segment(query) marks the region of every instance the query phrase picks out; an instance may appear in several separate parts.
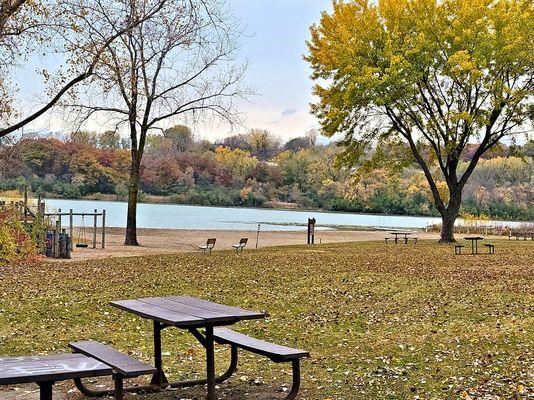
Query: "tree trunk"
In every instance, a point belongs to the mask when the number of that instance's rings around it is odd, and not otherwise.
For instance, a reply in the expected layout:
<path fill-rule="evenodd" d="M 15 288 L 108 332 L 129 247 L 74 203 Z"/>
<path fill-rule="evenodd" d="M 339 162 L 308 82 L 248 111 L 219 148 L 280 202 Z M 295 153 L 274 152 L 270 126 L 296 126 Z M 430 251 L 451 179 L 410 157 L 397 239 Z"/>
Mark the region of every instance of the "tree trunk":
<path fill-rule="evenodd" d="M 137 208 L 139 184 L 140 172 L 140 160 L 136 157 L 132 157 L 132 161 L 130 173 L 128 201 L 127 224 L 126 230 L 125 245 L 134 246 L 139 246 L 137 239 Z"/>
<path fill-rule="evenodd" d="M 447 209 L 441 214 L 442 218 L 442 226 L 441 230 L 440 243 L 451 243 L 456 242 L 454 235 L 454 225 L 457 218 L 458 218 L 461 204 L 461 190 L 457 190 L 452 193 Z"/>
<path fill-rule="evenodd" d="M 442 226 L 441 230 L 440 243 L 451 243 L 456 242 L 454 235 L 454 227 L 455 221 L 458 215 L 454 215 L 448 212 L 442 215 Z"/>

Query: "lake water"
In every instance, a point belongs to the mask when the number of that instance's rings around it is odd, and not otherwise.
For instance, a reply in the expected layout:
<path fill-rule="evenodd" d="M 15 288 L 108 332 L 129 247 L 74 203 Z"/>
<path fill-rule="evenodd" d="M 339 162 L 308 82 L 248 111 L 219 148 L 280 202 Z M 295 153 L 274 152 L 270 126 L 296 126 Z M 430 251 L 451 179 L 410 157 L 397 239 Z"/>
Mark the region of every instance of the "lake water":
<path fill-rule="evenodd" d="M 143 203 L 138 205 L 138 227 L 143 228 L 217 230 L 256 230 L 260 222 L 262 230 L 283 231 L 306 230 L 308 218 L 316 218 L 318 229 L 361 227 L 396 228 L 424 228 L 429 225 L 441 222 L 439 218 L 407 216 L 393 216 L 358 214 L 309 211 L 295 211 L 264 209 L 212 207 L 164 204 L 147 204 Z M 115 202 L 82 200 L 46 199 L 47 212 L 54 212 L 60 209 L 65 213 L 70 209 L 79 213 L 106 210 L 106 225 L 112 227 L 126 227 L 127 203 L 123 202 Z M 83 223 L 79 217 L 74 219 L 75 226 L 79 226 Z M 85 225 L 92 225 L 93 219 L 86 217 Z"/>

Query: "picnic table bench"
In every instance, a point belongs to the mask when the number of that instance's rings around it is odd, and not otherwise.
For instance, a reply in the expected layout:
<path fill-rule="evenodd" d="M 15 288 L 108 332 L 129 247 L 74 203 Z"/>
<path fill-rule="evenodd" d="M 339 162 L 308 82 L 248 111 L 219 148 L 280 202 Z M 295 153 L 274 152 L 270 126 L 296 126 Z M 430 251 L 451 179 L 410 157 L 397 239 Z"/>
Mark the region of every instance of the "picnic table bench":
<path fill-rule="evenodd" d="M 108 395 L 114 395 L 116 400 L 122 400 L 124 396 L 123 380 L 126 378 L 132 378 L 144 375 L 153 374 L 157 372 L 155 368 L 117 351 L 111 347 L 94 341 L 70 342 L 69 347 L 76 353 L 83 354 L 93 358 L 113 368 L 113 377 L 115 388 L 113 392 L 109 391 Z M 74 379 L 76 386 L 83 394 L 90 395 L 84 391 L 85 387 L 81 384 L 81 376 Z"/>
<path fill-rule="evenodd" d="M 40 400 L 52 400 L 52 387 L 55 382 L 69 380 L 79 380 L 83 378 L 106 376 L 113 376 L 116 388 L 114 392 L 116 400 L 123 400 L 122 383 L 123 378 L 152 373 L 155 369 L 142 363 L 107 346 L 102 345 L 96 342 L 83 342 L 73 345 L 78 347 L 80 353 L 43 356 L 16 357 L 0 358 L 0 385 L 7 385 L 29 383 L 37 383 L 40 388 Z M 82 349 L 91 350 L 91 348 L 100 348 L 100 358 L 96 351 L 81 351 Z"/>
<path fill-rule="evenodd" d="M 214 338 L 217 343 L 230 345 L 232 350 L 232 355 L 237 365 L 237 350 L 238 348 L 264 356 L 276 363 L 292 362 L 292 371 L 293 381 L 291 389 L 284 400 L 291 400 L 295 399 L 300 388 L 300 359 L 306 357 L 310 357 L 309 352 L 275 344 L 261 340 L 239 333 L 227 328 L 215 328 L 214 333 Z"/>

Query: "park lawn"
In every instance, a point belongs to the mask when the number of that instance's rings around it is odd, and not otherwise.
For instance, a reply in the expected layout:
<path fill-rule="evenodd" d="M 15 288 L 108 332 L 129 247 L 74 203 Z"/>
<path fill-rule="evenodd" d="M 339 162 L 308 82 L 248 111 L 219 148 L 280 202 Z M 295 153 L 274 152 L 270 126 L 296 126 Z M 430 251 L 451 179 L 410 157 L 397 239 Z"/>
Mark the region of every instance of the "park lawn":
<path fill-rule="evenodd" d="M 0 355 L 66 352 L 69 340 L 94 339 L 103 341 L 144 360 L 151 360 L 151 323 L 108 306 L 111 300 L 175 294 L 186 294 L 241 307 L 270 312 L 266 321 L 241 322 L 234 328 L 257 337 L 311 351 L 312 359 L 304 361 L 302 399 L 525 399 L 534 397 L 534 242 L 496 241 L 496 255 L 455 256 L 452 246 L 423 242 L 416 245 L 387 245 L 377 242 L 271 248 L 236 254 L 231 251 L 219 251 L 210 256 L 194 253 L 67 263 L 48 263 L 28 268 L 10 268 L 0 271 Z M 281 385 L 290 383 L 290 368 L 286 365 L 267 362 L 261 357 L 243 354 L 237 375 L 220 388 L 221 398 L 243 399 L 245 393 L 263 393 L 265 398 L 279 398 Z M 163 332 L 165 362 L 173 378 L 200 377 L 204 367 L 203 349 L 185 331 L 170 329 Z M 201 388 L 136 398 L 161 399 L 202 397 Z M 225 368 L 229 351 L 223 349 L 217 353 L 219 372 Z"/>

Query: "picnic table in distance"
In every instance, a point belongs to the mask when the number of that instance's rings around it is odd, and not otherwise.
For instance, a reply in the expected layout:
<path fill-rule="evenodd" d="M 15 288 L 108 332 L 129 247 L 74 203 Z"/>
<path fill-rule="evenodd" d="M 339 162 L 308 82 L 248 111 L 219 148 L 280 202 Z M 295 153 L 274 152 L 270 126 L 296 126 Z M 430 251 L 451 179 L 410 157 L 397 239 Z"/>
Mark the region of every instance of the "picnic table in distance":
<path fill-rule="evenodd" d="M 468 236 L 470 237 L 466 237 L 463 239 L 471 241 L 472 255 L 478 254 L 478 241 L 484 240 L 484 237 L 476 236 Z"/>
<path fill-rule="evenodd" d="M 399 243 L 398 242 L 399 236 L 404 236 L 404 238 L 403 238 L 406 244 L 408 241 L 408 236 L 413 234 L 413 232 L 390 232 L 390 234 L 395 236 L 395 244 Z"/>
<path fill-rule="evenodd" d="M 509 236 L 510 241 L 512 237 L 516 237 L 516 241 L 520 240 L 522 237 L 525 242 L 529 237 L 530 237 L 533 242 L 534 240 L 534 231 L 530 232 L 526 231 L 517 231 L 509 233 L 511 234 Z"/>

